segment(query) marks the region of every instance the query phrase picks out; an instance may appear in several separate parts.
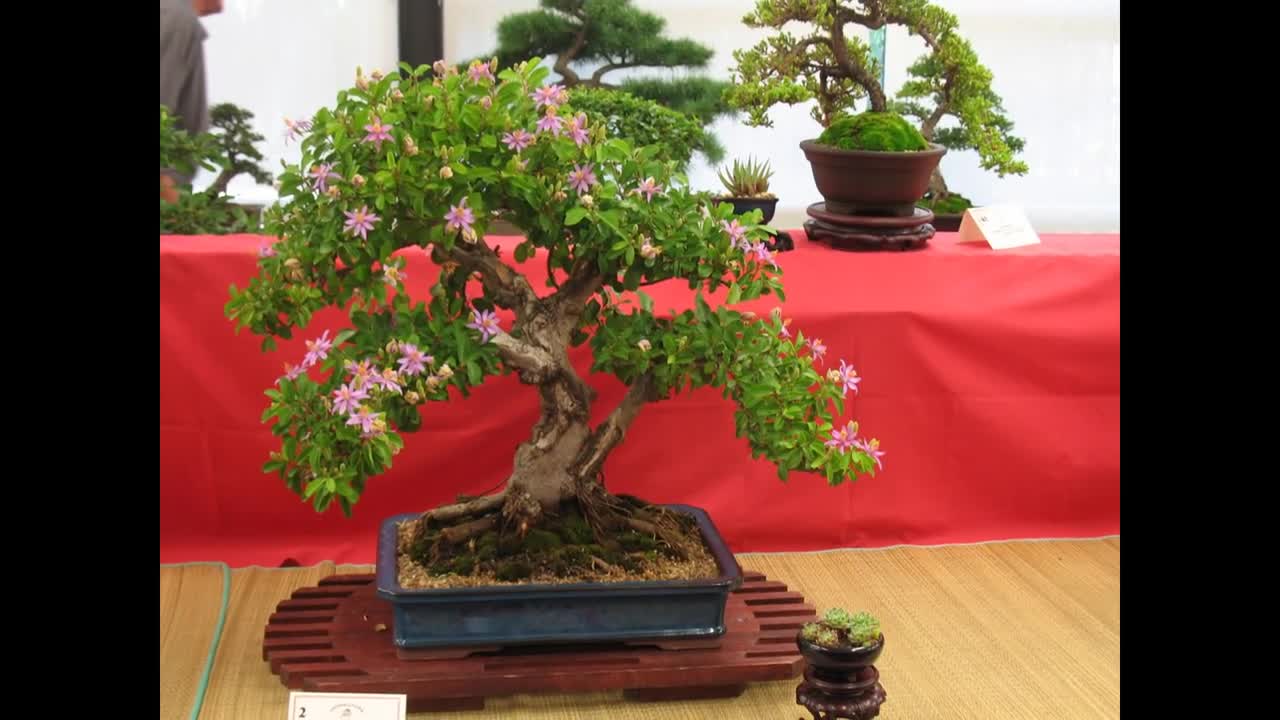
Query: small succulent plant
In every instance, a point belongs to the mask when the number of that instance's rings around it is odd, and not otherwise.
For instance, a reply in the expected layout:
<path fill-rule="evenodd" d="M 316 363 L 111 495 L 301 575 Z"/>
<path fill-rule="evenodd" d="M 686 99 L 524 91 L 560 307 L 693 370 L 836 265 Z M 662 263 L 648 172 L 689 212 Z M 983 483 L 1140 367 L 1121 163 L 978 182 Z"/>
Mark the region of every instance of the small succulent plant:
<path fill-rule="evenodd" d="M 769 180 L 773 173 L 767 160 L 762 164 L 752 158 L 744 162 L 735 159 L 731 169 L 723 167 L 718 171 L 718 177 L 728 192 L 730 197 L 739 198 L 770 198 L 774 196 L 769 191 Z"/>
<path fill-rule="evenodd" d="M 878 619 L 866 612 L 849 613 L 842 608 L 831 608 L 821 620 L 804 624 L 801 633 L 803 638 L 816 645 L 833 649 L 862 647 L 873 644 L 881 635 L 881 628 Z"/>

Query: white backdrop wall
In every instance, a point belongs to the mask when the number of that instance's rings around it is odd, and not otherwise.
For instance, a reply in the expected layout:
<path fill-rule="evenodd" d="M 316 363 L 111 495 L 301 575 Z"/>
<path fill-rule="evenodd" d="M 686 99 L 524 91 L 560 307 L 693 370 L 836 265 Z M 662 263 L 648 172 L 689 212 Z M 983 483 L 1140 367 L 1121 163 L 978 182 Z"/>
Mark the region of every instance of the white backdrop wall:
<path fill-rule="evenodd" d="M 994 84 L 1027 147 L 1022 156 L 1031 168 L 1027 175 L 1001 179 L 980 169 L 976 152 L 949 153 L 942 161 L 949 185 L 980 203 L 1020 203 L 1041 232 L 1118 231 L 1120 219 L 1119 184 L 1120 36 L 1118 0 L 943 0 L 939 3 L 958 16 L 961 31 L 996 78 Z M 211 102 L 232 101 L 254 111 L 271 166 L 296 159 L 296 150 L 284 144 L 282 117 L 307 116 L 353 82 L 355 67 L 391 69 L 396 66 L 397 0 L 226 0 L 223 14 L 203 19 L 211 37 L 205 43 Z M 798 143 L 821 131 L 805 106 L 774 108 L 775 128 L 748 128 L 738 120 L 722 119 L 713 128 L 733 156 L 751 153 L 771 160 L 775 173 L 773 184 L 781 199 L 775 225 L 799 227 L 806 204 L 820 199 Z M 741 24 L 741 17 L 754 4 L 746 0 L 635 0 L 636 5 L 666 17 L 669 36 L 692 38 L 717 50 L 708 74 L 727 78 L 734 49 L 752 45 L 767 34 Z M 497 20 L 510 13 L 537 7 L 537 0 L 444 0 L 446 60 L 460 60 L 490 51 L 495 46 Z M 905 68 L 923 51 L 923 43 L 892 27 L 887 40 L 887 85 L 894 92 L 906 78 Z M 702 189 L 718 188 L 714 170 L 700 160 L 690 170 L 690 181 Z M 230 189 L 246 200 L 270 199 L 271 191 L 241 180 Z"/>

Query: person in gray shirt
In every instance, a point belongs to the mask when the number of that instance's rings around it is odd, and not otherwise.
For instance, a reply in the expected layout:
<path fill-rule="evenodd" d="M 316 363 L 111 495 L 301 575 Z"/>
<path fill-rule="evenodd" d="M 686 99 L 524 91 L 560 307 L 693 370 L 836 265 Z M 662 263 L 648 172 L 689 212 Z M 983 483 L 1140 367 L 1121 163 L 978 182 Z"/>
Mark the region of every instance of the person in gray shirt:
<path fill-rule="evenodd" d="M 193 135 L 207 131 L 209 124 L 203 45 L 207 33 L 198 18 L 222 11 L 222 0 L 160 0 L 160 101 L 174 116 L 178 127 Z M 173 183 L 190 184 L 192 178 L 161 169 L 161 196 L 176 201 L 177 193 Z"/>

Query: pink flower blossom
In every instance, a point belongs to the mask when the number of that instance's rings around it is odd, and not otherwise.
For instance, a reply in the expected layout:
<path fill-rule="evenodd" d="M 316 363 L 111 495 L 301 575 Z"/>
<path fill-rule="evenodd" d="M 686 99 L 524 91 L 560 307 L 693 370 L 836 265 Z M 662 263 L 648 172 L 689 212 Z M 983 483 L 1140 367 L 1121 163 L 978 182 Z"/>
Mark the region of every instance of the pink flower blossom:
<path fill-rule="evenodd" d="M 363 389 L 354 388 L 349 385 L 343 385 L 333 392 L 333 414 L 345 414 L 349 415 L 359 407 L 360 401 L 368 398 L 367 392 Z"/>
<path fill-rule="evenodd" d="M 568 177 L 570 189 L 576 189 L 580 195 L 588 191 L 590 187 L 598 183 L 591 164 L 579 165 L 575 163 L 574 170 L 570 172 Z"/>
<path fill-rule="evenodd" d="M 518 129 L 513 132 L 505 133 L 502 140 L 510 149 L 519 152 L 529 146 L 534 141 L 534 136 L 523 129 Z"/>
<path fill-rule="evenodd" d="M 529 96 L 536 101 L 536 107 L 540 108 L 544 105 L 554 108 L 563 103 L 567 100 L 567 95 L 563 86 L 558 84 L 540 87 Z"/>
<path fill-rule="evenodd" d="M 856 445 L 856 439 L 857 427 L 855 423 L 851 421 L 842 428 L 831 430 L 831 438 L 825 442 L 825 446 L 834 448 L 843 453 Z"/>
<path fill-rule="evenodd" d="M 875 438 L 869 441 L 860 439 L 853 445 L 873 458 L 879 469 L 883 469 L 883 463 L 881 459 L 885 454 L 884 451 L 879 450 L 879 442 Z"/>
<path fill-rule="evenodd" d="M 491 338 L 497 335 L 501 332 L 499 321 L 495 313 L 490 310 L 481 311 L 473 308 L 473 322 L 467 325 L 467 327 L 478 330 L 481 334 L 482 338 L 482 342 L 486 342 Z"/>
<path fill-rule="evenodd" d="M 318 192 L 326 192 L 328 189 L 328 180 L 340 180 L 342 176 L 332 172 L 333 164 L 320 164 L 312 167 L 310 175 L 313 180 L 313 189 Z"/>
<path fill-rule="evenodd" d="M 451 206 L 449 212 L 443 217 L 447 220 L 446 229 L 450 231 L 461 229 L 470 231 L 475 219 L 473 211 L 467 205 L 467 199 L 465 196 L 457 206 Z"/>
<path fill-rule="evenodd" d="M 378 152 L 381 152 L 381 146 L 384 141 L 395 142 L 389 132 L 393 126 L 383 123 L 379 117 L 375 116 L 370 124 L 363 127 L 368 133 L 363 140 L 365 142 L 374 142 Z"/>
<path fill-rule="evenodd" d="M 350 231 L 352 235 L 358 235 L 363 239 L 367 239 L 367 231 L 374 229 L 374 224 L 379 220 L 379 216 L 369 212 L 367 205 L 356 211 L 347 211 L 344 213 L 347 218 L 345 225 L 345 230 Z"/>
<path fill-rule="evenodd" d="M 332 339 L 329 338 L 329 331 L 325 330 L 320 337 L 314 340 L 308 340 L 305 344 L 308 351 L 304 357 L 302 368 L 306 369 L 316 365 L 319 361 L 327 358 L 327 355 L 332 346 Z"/>
<path fill-rule="evenodd" d="M 647 202 L 650 202 L 653 195 L 661 191 L 661 186 L 656 183 L 653 177 L 648 177 L 643 181 L 631 192 L 638 194 L 645 194 Z"/>
<path fill-rule="evenodd" d="M 433 363 L 434 359 L 420 350 L 415 346 L 411 344 L 403 344 L 400 348 L 402 356 L 398 361 L 399 368 L 402 373 L 408 376 L 412 376 L 417 375 L 425 371 L 426 366 Z"/>

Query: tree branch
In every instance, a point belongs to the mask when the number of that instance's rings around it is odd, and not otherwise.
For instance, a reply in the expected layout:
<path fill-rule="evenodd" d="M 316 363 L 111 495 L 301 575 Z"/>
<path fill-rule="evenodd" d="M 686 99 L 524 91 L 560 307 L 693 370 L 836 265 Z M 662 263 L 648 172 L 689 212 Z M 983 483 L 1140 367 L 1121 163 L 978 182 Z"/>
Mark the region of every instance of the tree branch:
<path fill-rule="evenodd" d="M 471 246 L 455 245 L 448 255 L 468 273 L 479 272 L 486 289 L 492 294 L 499 305 L 515 311 L 519 320 L 535 313 L 538 302 L 537 295 L 524 277 L 504 263 L 490 247 L 482 241 Z"/>
<path fill-rule="evenodd" d="M 603 81 L 603 75 L 614 70 L 643 66 L 639 63 L 629 62 L 620 62 L 618 63 L 610 63 L 602 66 L 595 71 L 592 75 L 589 82 L 593 86 L 600 86 Z"/>
<path fill-rule="evenodd" d="M 627 429 L 634 420 L 643 404 L 657 398 L 653 375 L 646 371 L 630 388 L 620 403 L 612 412 L 605 421 L 598 425 L 587 440 L 570 470 L 569 475 L 578 481 L 589 480 L 595 477 L 608 454 L 624 437 Z"/>
<path fill-rule="evenodd" d="M 552 67 L 562 78 L 566 87 L 573 87 L 581 82 L 579 75 L 568 66 L 583 49 L 586 43 L 587 22 L 585 18 L 576 15 L 582 23 L 576 34 L 572 45 L 562 53 L 558 54 L 556 64 Z"/>
<path fill-rule="evenodd" d="M 507 333 L 500 333 L 492 338 L 491 342 L 498 348 L 500 356 L 506 364 L 516 369 L 522 381 L 529 384 L 537 384 L 550 378 L 556 370 L 556 361 L 550 353 L 536 346 L 514 337 Z"/>
<path fill-rule="evenodd" d="M 848 11 L 837 13 L 831 35 L 833 52 L 842 70 L 851 78 L 866 89 L 872 112 L 884 112 L 887 105 L 884 91 L 880 84 L 860 62 L 856 63 L 852 61 L 844 34 L 844 22 L 851 21 L 873 28 L 883 25 L 883 18 L 879 18 L 879 24 L 871 25 L 877 18 Z"/>

